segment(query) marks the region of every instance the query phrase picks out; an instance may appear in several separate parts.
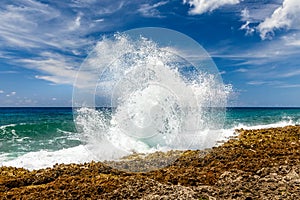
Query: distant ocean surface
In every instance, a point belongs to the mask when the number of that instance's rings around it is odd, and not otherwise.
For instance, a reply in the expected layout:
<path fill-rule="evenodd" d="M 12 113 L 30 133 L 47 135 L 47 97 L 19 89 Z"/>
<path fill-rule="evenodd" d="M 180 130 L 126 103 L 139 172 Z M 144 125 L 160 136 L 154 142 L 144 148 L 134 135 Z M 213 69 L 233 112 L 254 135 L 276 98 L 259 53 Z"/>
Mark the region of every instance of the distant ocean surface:
<path fill-rule="evenodd" d="M 73 115 L 72 108 L 0 108 L 0 165 L 23 167 L 30 169 L 36 169 L 50 167 L 56 163 L 78 163 L 87 162 L 93 160 L 91 153 L 85 148 L 85 144 L 81 140 L 81 136 L 76 130 L 73 120 Z M 225 138 L 233 134 L 234 130 L 238 128 L 255 129 L 300 124 L 300 108 L 227 108 L 224 127 L 221 131 Z"/>

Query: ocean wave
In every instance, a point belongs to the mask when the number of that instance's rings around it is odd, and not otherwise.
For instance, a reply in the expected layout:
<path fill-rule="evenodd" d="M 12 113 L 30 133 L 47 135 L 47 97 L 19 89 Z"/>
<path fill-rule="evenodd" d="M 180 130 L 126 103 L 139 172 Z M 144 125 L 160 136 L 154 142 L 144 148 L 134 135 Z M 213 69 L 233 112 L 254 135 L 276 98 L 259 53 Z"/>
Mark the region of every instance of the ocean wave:
<path fill-rule="evenodd" d="M 4 130 L 9 127 L 14 127 L 18 125 L 16 124 L 7 124 L 9 125 L 4 125 L 0 126 L 0 129 L 3 130 Z"/>
<path fill-rule="evenodd" d="M 82 145 L 80 145 L 75 147 L 63 149 L 56 151 L 52 151 L 42 150 L 35 152 L 30 152 L 13 159 L 12 159 L 10 154 L 7 153 L 0 156 L 0 165 L 5 166 L 9 166 L 25 168 L 31 170 L 44 168 L 51 167 L 57 163 L 66 163 L 64 164 L 72 163 L 82 163 L 92 161 L 94 158 L 90 151 L 89 151 Z"/>
<path fill-rule="evenodd" d="M 110 38 L 105 38 L 98 43 L 93 51 L 81 66 L 77 81 L 74 86 L 73 99 L 73 104 L 75 112 L 75 122 L 78 130 L 82 135 L 82 139 L 99 160 L 114 160 L 133 153 L 146 153 L 156 151 L 181 150 L 210 147 L 214 144 L 214 140 L 219 137 L 217 129 L 221 127 L 224 122 L 227 99 L 230 89 L 223 82 L 214 63 L 202 47 L 193 40 L 176 32 L 176 38 L 182 38 L 188 46 L 193 47 L 194 53 L 200 56 L 192 59 L 180 56 L 182 52 L 176 45 L 172 46 L 171 42 L 161 43 L 161 38 L 145 37 L 141 33 L 139 38 L 134 34 L 116 34 Z M 80 78 L 80 74 L 87 71 L 92 71 L 100 76 L 90 80 L 92 87 L 88 88 Z M 93 109 L 97 107 L 108 107 L 115 108 L 110 111 Z M 88 100 L 90 96 L 86 93 L 92 93 L 92 98 Z"/>
<path fill-rule="evenodd" d="M 294 121 L 291 117 L 285 117 L 285 119 L 280 121 L 268 124 L 263 124 L 253 125 L 245 124 L 241 123 L 235 126 L 234 125 L 234 129 L 242 129 L 240 128 L 247 129 L 256 129 L 273 128 L 282 127 L 291 125 L 295 125 L 298 124 L 298 121 Z"/>

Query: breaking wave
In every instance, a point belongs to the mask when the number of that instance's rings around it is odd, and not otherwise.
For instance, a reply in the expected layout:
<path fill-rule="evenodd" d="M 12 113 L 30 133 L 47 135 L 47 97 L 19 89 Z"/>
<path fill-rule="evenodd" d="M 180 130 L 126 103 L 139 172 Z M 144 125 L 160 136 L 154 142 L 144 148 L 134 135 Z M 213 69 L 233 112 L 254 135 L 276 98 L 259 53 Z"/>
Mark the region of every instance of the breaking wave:
<path fill-rule="evenodd" d="M 145 30 L 136 30 L 120 34 L 116 34 L 109 38 L 103 38 L 97 45 L 94 50 L 82 65 L 74 88 L 73 97 L 74 118 L 78 131 L 82 133 L 82 139 L 90 151 L 100 160 L 116 160 L 133 153 L 151 153 L 157 151 L 200 149 L 214 146 L 222 135 L 219 130 L 223 127 L 226 103 L 230 87 L 224 85 L 215 65 L 203 48 L 193 40 L 182 34 L 171 30 L 150 28 Z M 169 41 L 168 37 L 175 38 L 184 45 L 174 45 L 174 41 Z M 192 48 L 192 54 L 187 54 L 187 48 Z M 153 34 L 154 29 L 162 34 Z M 89 74 L 90 79 L 86 79 Z"/>

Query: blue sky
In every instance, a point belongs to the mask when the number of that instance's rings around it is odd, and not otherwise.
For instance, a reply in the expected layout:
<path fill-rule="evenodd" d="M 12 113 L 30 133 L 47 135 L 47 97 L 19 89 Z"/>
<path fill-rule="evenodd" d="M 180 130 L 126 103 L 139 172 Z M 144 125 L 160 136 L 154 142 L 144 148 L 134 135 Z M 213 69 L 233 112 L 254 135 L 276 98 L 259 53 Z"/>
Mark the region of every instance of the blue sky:
<path fill-rule="evenodd" d="M 186 34 L 201 44 L 212 57 L 221 72 L 224 83 L 233 85 L 234 91 L 230 101 L 230 106 L 300 106 L 300 0 L 165 0 L 161 1 L 147 0 L 68 0 L 64 1 L 56 0 L 2 0 L 0 7 L 0 106 L 71 106 L 73 81 L 79 66 L 103 34 L 110 34 L 117 31 L 125 31 L 129 29 L 149 26 L 169 28 Z"/>

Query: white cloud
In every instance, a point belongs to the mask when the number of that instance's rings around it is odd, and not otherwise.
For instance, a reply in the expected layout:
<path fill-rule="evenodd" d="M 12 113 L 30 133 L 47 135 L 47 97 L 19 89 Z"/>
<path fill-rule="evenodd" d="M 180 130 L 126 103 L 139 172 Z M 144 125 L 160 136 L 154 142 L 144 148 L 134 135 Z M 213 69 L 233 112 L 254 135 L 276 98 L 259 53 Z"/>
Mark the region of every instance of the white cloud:
<path fill-rule="evenodd" d="M 85 12 L 85 16 L 81 13 L 80 7 L 76 7 L 76 11 L 68 12 L 59 7 L 61 5 L 50 5 L 34 1 L 35 0 L 22 0 L 7 4 L 2 4 L 0 11 L 0 39 L 1 45 L 0 50 L 1 54 L 5 55 L 8 49 L 19 50 L 23 52 L 29 51 L 30 54 L 34 54 L 40 50 L 48 49 L 57 50 L 70 53 L 77 52 L 77 55 L 85 54 L 89 46 L 94 44 L 94 41 L 92 37 L 83 37 L 86 35 L 99 31 L 105 30 L 115 25 L 117 23 L 105 22 L 101 12 L 99 15 L 91 12 Z M 107 8 L 112 12 L 122 8 L 123 3 L 118 3 L 117 8 Z M 102 19 L 99 21 L 94 19 Z M 98 24 L 101 20 L 101 25 Z M 92 7 L 96 6 L 90 5 Z"/>
<path fill-rule="evenodd" d="M 242 21 L 246 21 L 250 19 L 250 14 L 248 8 L 246 8 L 242 10 L 241 13 Z"/>
<path fill-rule="evenodd" d="M 73 85 L 75 80 L 80 83 L 79 87 L 88 87 L 90 83 L 90 80 L 97 80 L 97 75 L 94 70 L 81 72 L 78 76 L 77 72 L 81 61 L 77 61 L 74 57 L 70 56 L 63 55 L 56 53 L 46 52 L 42 52 L 39 57 L 32 59 L 20 59 L 19 62 L 23 64 L 23 67 L 36 70 L 43 74 L 35 75 L 35 78 L 47 81 L 56 84 L 60 84 Z"/>
<path fill-rule="evenodd" d="M 102 18 L 94 20 L 94 22 L 102 22 L 106 21 Z"/>
<path fill-rule="evenodd" d="M 294 34 L 289 34 L 282 37 L 282 39 L 285 43 L 285 45 L 294 47 L 298 48 L 296 47 L 300 47 L 300 34 L 296 33 L 292 33 Z"/>
<path fill-rule="evenodd" d="M 12 92 L 11 92 L 8 94 L 6 94 L 6 97 L 9 97 L 17 95 L 16 94 L 16 92 L 14 91 Z M 5 91 L 2 92 L 3 94 L 4 92 Z M 1 93 L 1 90 L 0 92 Z"/>
<path fill-rule="evenodd" d="M 280 29 L 300 29 L 300 5 L 299 0 L 284 0 L 282 5 L 276 9 L 270 17 L 268 17 L 262 22 L 258 25 L 257 29 L 260 33 L 260 35 L 262 39 L 271 38 L 274 36 L 274 31 Z"/>
<path fill-rule="evenodd" d="M 58 99 L 56 98 L 52 98 L 53 101 L 56 101 Z"/>
<path fill-rule="evenodd" d="M 71 57 L 65 56 L 55 53 L 47 52 L 43 52 L 42 54 L 41 52 L 41 57 L 38 57 L 34 59 L 20 59 L 18 62 L 23 63 L 24 67 L 26 67 L 30 69 L 34 69 L 39 71 L 47 75 L 36 75 L 35 78 L 40 79 L 46 80 L 57 84 L 68 84 L 72 85 L 75 79 L 77 72 L 77 68 L 76 64 L 79 65 L 79 63 L 77 64 L 75 60 Z"/>
<path fill-rule="evenodd" d="M 286 84 L 278 86 L 278 88 L 300 88 L 300 84 Z"/>
<path fill-rule="evenodd" d="M 228 5 L 234 5 L 240 3 L 240 0 L 183 0 L 184 5 L 185 4 L 189 4 L 189 5 L 191 8 L 189 12 L 189 14 L 193 15 L 202 14 L 207 12 L 211 12 L 223 6 Z"/>
<path fill-rule="evenodd" d="M 14 74 L 19 73 L 17 71 L 9 70 L 7 71 L 0 71 L 0 74 Z"/>
<path fill-rule="evenodd" d="M 209 54 L 213 57 L 217 57 L 226 58 L 235 62 L 231 65 L 238 67 L 245 68 L 249 67 L 249 65 L 262 67 L 271 69 L 275 65 L 281 68 L 285 68 L 286 72 L 291 69 L 296 68 L 295 63 L 298 63 L 299 59 L 300 51 L 300 33 L 295 31 L 292 33 L 288 33 L 281 37 L 277 37 L 277 38 L 273 40 L 263 41 L 250 45 L 246 48 L 237 48 L 230 44 L 223 48 L 224 45 L 220 47 L 217 46 L 215 51 Z M 263 74 L 261 75 L 265 76 L 268 74 Z M 284 72 L 280 75 L 285 74 Z M 251 68 L 251 73 L 253 70 Z M 252 14 L 252 12 L 249 13 Z"/>
<path fill-rule="evenodd" d="M 76 17 L 74 21 L 71 21 L 71 22 L 68 28 L 70 32 L 71 31 L 74 31 L 80 28 L 81 22 L 81 20 L 82 16 L 80 16 L 83 14 L 81 14 L 77 16 Z"/>
<path fill-rule="evenodd" d="M 7 63 L 14 64 L 17 62 L 21 66 L 24 64 L 19 61 L 23 59 L 19 55 L 16 59 L 10 49 L 24 52 L 34 56 L 35 57 L 42 57 L 39 54 L 41 50 L 50 49 L 53 51 L 58 50 L 61 52 L 66 52 L 72 54 L 76 51 L 77 55 L 82 55 L 87 47 L 93 43 L 91 39 L 80 37 L 81 35 L 86 33 L 88 29 L 84 26 L 81 25 L 81 19 L 82 17 L 80 12 L 77 13 L 75 17 L 69 14 L 62 13 L 58 8 L 45 4 L 33 1 L 34 0 L 24 1 L 21 0 L 9 5 L 4 4 L 0 10 L 0 35 L 0 43 L 1 41 L 0 53 L 6 55 Z"/>
<path fill-rule="evenodd" d="M 250 81 L 246 83 L 249 85 L 263 85 L 267 83 L 266 81 Z"/>
<path fill-rule="evenodd" d="M 249 71 L 250 70 L 243 68 L 241 68 L 234 71 L 237 72 L 244 73 Z"/>
<path fill-rule="evenodd" d="M 295 46 L 300 46 L 300 40 L 296 40 L 292 41 L 289 43 L 288 44 L 288 45 Z"/>
<path fill-rule="evenodd" d="M 159 2 L 155 4 L 151 5 L 147 3 L 148 4 L 142 4 L 140 8 L 138 9 L 138 13 L 139 12 L 145 17 L 163 17 L 159 14 L 161 13 L 156 9 L 159 7 L 168 3 L 167 1 L 161 1 L 163 2 Z"/>
<path fill-rule="evenodd" d="M 246 35 L 252 35 L 255 31 L 256 30 L 252 27 L 250 27 L 250 21 L 246 21 L 246 23 L 241 26 L 240 29 L 242 30 L 246 30 Z"/>
<path fill-rule="evenodd" d="M 3 94 L 5 92 L 2 90 L 0 90 L 0 94 Z"/>
<path fill-rule="evenodd" d="M 126 4 L 123 0 L 114 2 L 108 1 L 86 0 L 74 0 L 66 6 L 65 2 L 60 1 L 56 2 L 42 3 L 35 0 L 19 0 L 10 2 L 2 2 L 0 12 L 0 56 L 9 64 L 16 65 L 34 70 L 38 72 L 35 78 L 49 81 L 58 84 L 73 84 L 75 77 L 83 56 L 86 56 L 90 49 L 96 42 L 97 36 L 95 34 L 103 31 L 108 32 L 115 29 L 121 23 L 116 23 L 123 17 L 113 17 L 109 18 L 110 15 L 121 10 Z M 88 74 L 84 74 L 79 79 L 88 79 Z M 153 5 L 155 7 L 161 6 L 164 2 Z M 23 54 L 18 54 L 19 50 Z"/>
<path fill-rule="evenodd" d="M 274 1 L 275 2 L 270 2 L 265 4 L 263 3 L 258 4 L 258 2 L 257 2 L 242 4 L 247 6 L 241 12 L 241 21 L 249 21 L 252 23 L 259 23 L 263 21 L 273 13 L 273 11 L 277 9 L 281 4 L 280 2 L 280 4 Z"/>
<path fill-rule="evenodd" d="M 127 2 L 128 5 L 128 2 L 118 0 L 114 1 L 109 1 L 101 0 L 103 1 L 95 0 L 73 0 L 73 2 L 69 4 L 69 6 L 75 8 L 76 10 L 81 9 L 88 9 L 88 12 L 94 15 L 100 14 L 101 15 L 105 15 L 114 13 L 122 9 Z M 134 0 L 133 3 L 135 3 Z M 96 7 L 97 9 L 94 8 Z"/>
<path fill-rule="evenodd" d="M 265 85 L 266 86 L 276 87 L 278 88 L 283 86 L 284 85 L 286 84 L 282 82 L 277 80 L 254 80 L 252 81 L 247 82 L 248 85 L 257 86 Z"/>
<path fill-rule="evenodd" d="M 299 76 L 300 74 L 300 70 L 293 70 L 288 72 L 282 73 L 278 76 L 286 78 L 290 77 Z"/>
<path fill-rule="evenodd" d="M 252 35 L 255 31 L 256 30 L 252 27 L 250 27 L 250 25 L 252 22 L 251 23 L 251 18 L 249 10 L 246 8 L 242 10 L 241 13 L 242 21 L 245 21 L 245 25 L 244 23 L 240 28 L 240 30 L 246 30 L 246 35 Z"/>
<path fill-rule="evenodd" d="M 47 28 L 42 26 L 42 24 L 48 24 L 50 20 L 54 19 L 60 16 L 60 12 L 44 4 L 34 1 L 31 0 L 27 1 L 21 1 L 14 5 L 4 5 L 0 12 L 0 23 L 2 24 L 0 28 L 0 38 L 6 42 L 2 45 L 33 48 L 39 46 L 38 44 L 42 42 L 41 39 L 42 36 L 38 34 L 32 34 L 32 32 L 40 33 L 39 28 Z M 44 40 L 49 42 L 49 37 L 48 40 Z"/>

